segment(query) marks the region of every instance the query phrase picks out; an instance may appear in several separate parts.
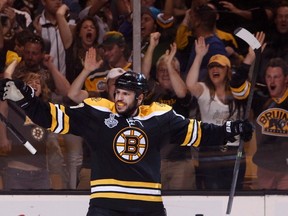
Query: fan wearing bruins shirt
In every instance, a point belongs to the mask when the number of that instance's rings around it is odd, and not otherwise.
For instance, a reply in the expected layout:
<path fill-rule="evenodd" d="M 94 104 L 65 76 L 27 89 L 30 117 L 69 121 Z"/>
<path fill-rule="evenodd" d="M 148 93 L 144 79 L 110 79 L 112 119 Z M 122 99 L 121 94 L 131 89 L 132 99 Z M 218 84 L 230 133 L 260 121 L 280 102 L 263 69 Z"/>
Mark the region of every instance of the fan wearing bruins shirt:
<path fill-rule="evenodd" d="M 193 119 L 186 119 L 175 113 L 171 107 L 165 104 L 153 103 L 149 105 L 141 105 L 148 88 L 147 81 L 141 73 L 127 72 L 117 78 L 115 85 L 115 103 L 103 98 L 87 98 L 79 106 L 71 107 L 44 102 L 33 96 L 33 91 L 29 86 L 18 80 L 1 80 L 0 99 L 15 101 L 35 123 L 56 133 L 70 133 L 82 136 L 91 146 L 91 154 L 92 162 L 90 206 L 87 215 L 91 216 L 108 215 L 131 215 L 162 216 L 166 215 L 161 196 L 160 165 L 160 147 L 164 137 L 170 137 L 171 142 L 179 145 L 195 147 L 202 145 L 220 145 L 240 134 L 243 139 L 248 140 L 252 137 L 252 125 L 247 121 L 226 122 L 223 126 L 202 123 Z"/>
<path fill-rule="evenodd" d="M 265 79 L 269 94 L 258 93 L 260 92 L 255 90 L 252 106 L 254 113 L 256 129 L 257 150 L 253 158 L 253 162 L 258 166 L 257 173 L 259 189 L 271 189 L 288 190 L 288 165 L 287 161 L 288 155 L 288 90 L 288 71 L 287 64 L 282 58 L 272 58 L 268 63 L 265 70 Z M 240 99 L 244 99 L 249 95 L 250 85 L 247 80 L 248 76 L 248 73 L 237 73 L 232 76 L 231 86 L 233 86 L 234 95 Z"/>

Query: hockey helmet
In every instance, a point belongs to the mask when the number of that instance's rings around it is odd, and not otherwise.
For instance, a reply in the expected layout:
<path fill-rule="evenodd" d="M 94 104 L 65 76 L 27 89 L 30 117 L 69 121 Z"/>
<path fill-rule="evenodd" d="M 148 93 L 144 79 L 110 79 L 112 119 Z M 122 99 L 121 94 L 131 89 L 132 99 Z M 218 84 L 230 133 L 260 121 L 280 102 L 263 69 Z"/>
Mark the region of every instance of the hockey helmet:
<path fill-rule="evenodd" d="M 142 93 L 145 94 L 148 92 L 148 84 L 147 80 L 143 74 L 141 73 L 137 73 L 132 71 L 128 71 L 116 79 L 115 83 L 115 87 L 117 88 L 130 90 L 134 91 L 138 95 Z"/>

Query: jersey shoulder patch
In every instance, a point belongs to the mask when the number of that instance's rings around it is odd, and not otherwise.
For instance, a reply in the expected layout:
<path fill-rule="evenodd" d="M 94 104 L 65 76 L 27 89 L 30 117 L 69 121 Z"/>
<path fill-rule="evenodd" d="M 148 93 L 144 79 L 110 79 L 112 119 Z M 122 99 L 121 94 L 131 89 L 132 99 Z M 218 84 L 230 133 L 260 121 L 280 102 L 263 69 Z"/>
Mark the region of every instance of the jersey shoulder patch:
<path fill-rule="evenodd" d="M 103 111 L 108 111 L 114 113 L 116 113 L 115 106 L 114 102 L 111 101 L 107 99 L 99 97 L 96 98 L 94 97 L 90 98 L 88 98 L 84 100 L 84 104 L 85 104 L 95 109 L 97 109 Z"/>
<path fill-rule="evenodd" d="M 143 105 L 139 107 L 140 113 L 139 111 L 139 115 L 140 117 L 155 116 L 161 115 L 170 111 L 171 109 L 172 111 L 172 107 L 168 105 L 162 103 L 154 102 L 150 105 Z"/>

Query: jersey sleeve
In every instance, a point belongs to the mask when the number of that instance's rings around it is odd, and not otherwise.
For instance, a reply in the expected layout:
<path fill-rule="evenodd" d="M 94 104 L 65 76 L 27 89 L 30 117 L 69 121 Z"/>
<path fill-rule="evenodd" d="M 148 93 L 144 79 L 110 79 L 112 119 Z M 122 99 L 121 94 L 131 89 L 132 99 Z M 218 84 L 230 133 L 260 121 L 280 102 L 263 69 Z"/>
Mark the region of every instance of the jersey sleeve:
<path fill-rule="evenodd" d="M 192 119 L 184 118 L 182 115 L 178 114 L 173 110 L 172 109 L 169 113 L 170 119 L 169 127 L 170 139 L 171 143 L 178 143 L 182 145 L 180 146 L 191 146 L 198 147 L 200 143 L 201 137 L 201 132 L 202 134 L 200 123 L 194 119 Z"/>
<path fill-rule="evenodd" d="M 233 95 L 235 99 L 242 100 L 246 99 L 248 96 L 250 92 L 250 87 L 251 85 L 249 81 L 248 82 L 248 77 L 249 69 L 250 65 L 242 64 L 237 71 L 232 74 L 232 77 L 230 83 L 230 88 Z"/>
<path fill-rule="evenodd" d="M 201 123 L 201 131 L 202 131 L 201 135 L 201 139 L 200 146 L 210 146 L 225 145 L 227 141 L 226 136 L 225 127 L 207 123 Z"/>
<path fill-rule="evenodd" d="M 36 97 L 31 100 L 29 106 L 25 107 L 25 112 L 34 123 L 38 125 L 51 131 L 51 132 L 63 134 L 70 133 L 76 135 L 81 135 L 79 131 L 81 129 L 80 125 L 87 125 L 87 122 L 89 122 L 89 118 L 87 118 L 87 110 L 84 103 L 79 104 L 78 106 L 72 107 L 66 107 L 62 105 L 58 104 L 48 103 L 43 101 Z"/>
<path fill-rule="evenodd" d="M 225 131 L 223 126 L 214 125 L 214 124 L 203 123 L 194 119 L 189 119 L 182 117 L 184 116 L 179 115 L 173 111 L 173 113 L 170 127 L 172 132 L 171 139 L 172 143 L 181 143 L 181 146 L 189 146 L 193 147 L 208 146 L 222 145 L 226 143 Z"/>

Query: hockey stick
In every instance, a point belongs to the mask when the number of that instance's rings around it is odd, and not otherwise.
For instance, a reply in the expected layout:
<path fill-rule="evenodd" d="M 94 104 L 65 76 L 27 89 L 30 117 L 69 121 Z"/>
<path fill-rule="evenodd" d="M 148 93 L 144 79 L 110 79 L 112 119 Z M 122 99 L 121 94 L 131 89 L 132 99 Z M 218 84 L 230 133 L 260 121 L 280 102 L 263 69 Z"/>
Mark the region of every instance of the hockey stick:
<path fill-rule="evenodd" d="M 26 140 L 18 130 L 9 122 L 8 121 L 5 116 L 4 117 L 2 113 L 0 113 L 0 120 L 5 124 L 8 129 L 20 142 L 22 144 L 27 148 L 30 153 L 34 155 L 37 151 L 30 143 L 31 142 L 27 141 Z"/>
<path fill-rule="evenodd" d="M 243 28 L 237 28 L 234 32 L 234 34 L 249 44 L 250 47 L 254 50 L 256 57 L 252 75 L 251 82 L 250 93 L 247 100 L 247 105 L 246 110 L 244 114 L 244 119 L 248 119 L 251 108 L 253 97 L 256 82 L 257 72 L 258 72 L 260 63 L 261 45 L 258 40 L 254 37 L 252 33 Z M 243 152 L 244 142 L 241 138 L 240 140 L 234 167 L 233 176 L 233 180 L 232 180 L 230 193 L 226 211 L 226 215 L 230 215 L 234 198 L 237 181 L 239 170 L 241 160 Z"/>

